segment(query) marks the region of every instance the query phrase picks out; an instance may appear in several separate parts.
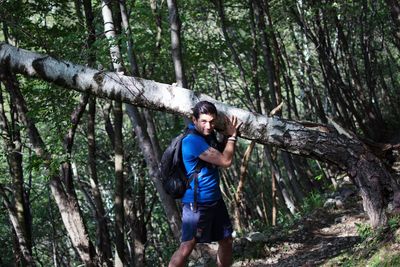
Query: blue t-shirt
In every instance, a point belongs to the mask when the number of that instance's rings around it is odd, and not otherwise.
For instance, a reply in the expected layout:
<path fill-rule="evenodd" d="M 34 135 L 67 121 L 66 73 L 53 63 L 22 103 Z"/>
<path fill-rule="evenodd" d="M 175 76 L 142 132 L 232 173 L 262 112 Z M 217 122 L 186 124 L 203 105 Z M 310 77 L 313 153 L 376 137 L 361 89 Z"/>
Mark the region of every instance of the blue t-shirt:
<path fill-rule="evenodd" d="M 206 164 L 202 168 L 198 176 L 197 201 L 199 203 L 209 202 L 219 200 L 221 197 L 221 192 L 219 186 L 219 175 L 218 168 L 210 164 Z M 199 160 L 199 156 L 210 147 L 203 136 L 197 134 L 191 133 L 184 138 L 182 142 L 182 155 L 183 161 L 186 171 L 186 177 L 190 177 L 195 172 L 196 166 Z M 194 201 L 194 179 L 191 183 L 191 187 L 187 189 L 182 199 L 182 203 L 189 203 Z M 195 128 L 192 123 L 188 128 Z"/>

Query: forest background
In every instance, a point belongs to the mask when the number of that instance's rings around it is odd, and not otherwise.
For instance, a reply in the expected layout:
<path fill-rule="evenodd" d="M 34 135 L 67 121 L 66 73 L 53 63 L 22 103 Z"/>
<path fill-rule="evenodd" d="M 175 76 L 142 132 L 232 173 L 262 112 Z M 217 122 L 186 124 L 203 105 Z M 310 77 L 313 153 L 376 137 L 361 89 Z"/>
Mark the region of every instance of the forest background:
<path fill-rule="evenodd" d="M 252 231 L 262 231 L 298 216 L 309 198 L 335 188 L 344 180 L 352 181 L 360 189 L 365 209 L 374 227 L 387 223 L 385 212 L 388 206 L 398 204 L 400 97 L 399 91 L 400 5 L 396 0 L 344 1 L 224 1 L 220 0 L 200 1 L 92 1 L 88 0 L 62 1 L 4 1 L 0 2 L 0 122 L 0 198 L 3 204 L 0 210 L 0 265 L 42 266 L 107 265 L 162 266 L 167 262 L 179 239 L 179 206 L 162 191 L 158 166 L 162 149 L 184 128 L 186 116 L 197 99 L 212 97 L 227 115 L 247 111 L 241 118 L 265 118 L 274 131 L 256 133 L 256 121 L 246 121 L 232 168 L 221 170 L 221 187 L 239 236 Z M 80 92 L 64 89 L 73 87 L 67 80 L 68 61 L 110 76 L 109 71 L 170 85 L 190 89 L 196 98 L 181 98 L 182 108 L 165 103 L 121 101 L 110 94 Z M 49 78 L 44 64 L 53 57 L 62 60 L 58 79 Z M 35 61 L 15 47 L 46 55 Z M 32 65 L 35 72 L 30 72 L 21 62 Z"/>

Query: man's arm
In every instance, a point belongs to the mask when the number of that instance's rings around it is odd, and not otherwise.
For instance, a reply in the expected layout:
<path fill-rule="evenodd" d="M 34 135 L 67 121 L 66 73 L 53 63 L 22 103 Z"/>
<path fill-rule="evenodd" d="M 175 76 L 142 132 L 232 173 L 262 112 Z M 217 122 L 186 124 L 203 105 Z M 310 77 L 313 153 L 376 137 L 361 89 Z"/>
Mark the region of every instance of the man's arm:
<path fill-rule="evenodd" d="M 241 125 L 235 116 L 232 116 L 232 118 L 227 120 L 227 125 L 225 133 L 230 136 L 222 153 L 214 148 L 210 147 L 205 151 L 201 154 L 199 156 L 200 159 L 209 163 L 222 167 L 229 167 L 232 163 L 233 158 L 234 154 L 237 135 L 238 130 Z"/>
<path fill-rule="evenodd" d="M 229 139 L 222 153 L 216 149 L 212 147 L 210 147 L 199 156 L 200 159 L 209 163 L 222 167 L 229 167 L 232 163 L 235 147 L 235 141 L 229 141 Z"/>

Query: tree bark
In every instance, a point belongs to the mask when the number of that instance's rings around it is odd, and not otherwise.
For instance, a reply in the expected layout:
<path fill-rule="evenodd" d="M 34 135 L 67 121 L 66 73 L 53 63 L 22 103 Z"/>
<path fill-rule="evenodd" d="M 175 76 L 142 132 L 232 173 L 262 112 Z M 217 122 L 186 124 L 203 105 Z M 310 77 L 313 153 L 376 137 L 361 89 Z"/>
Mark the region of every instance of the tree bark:
<path fill-rule="evenodd" d="M 0 87 L 0 129 L 3 133 L 2 135 L 6 148 L 6 155 L 9 167 L 9 171 L 11 179 L 10 183 L 12 188 L 12 201 L 7 201 L 7 197 L 4 192 L 4 203 L 9 212 L 10 220 L 14 226 L 14 230 L 17 241 L 18 249 L 16 255 L 19 264 L 23 266 L 29 266 L 34 265 L 32 257 L 32 242 L 31 217 L 28 196 L 24 188 L 24 183 L 22 163 L 23 162 L 21 137 L 17 119 L 17 113 L 12 100 L 9 104 L 11 108 L 10 112 L 11 122 L 7 119 L 4 107 L 3 95 Z M 11 91 L 13 86 L 18 86 L 15 82 L 15 77 L 10 75 L 8 78 L 2 77 L 2 73 L 0 70 L 0 77 L 6 79 L 5 85 Z"/>
<path fill-rule="evenodd" d="M 156 158 L 156 154 L 152 152 L 153 148 L 149 135 L 147 131 L 145 131 L 144 123 L 138 112 L 136 108 L 131 105 L 127 105 L 127 112 L 130 118 L 136 134 L 138 136 L 140 148 L 145 158 L 147 166 L 149 169 L 149 174 L 159 194 L 161 202 L 163 206 L 171 228 L 173 234 L 176 240 L 179 240 L 180 236 L 180 225 L 181 227 L 180 215 L 176 207 L 175 201 L 168 195 L 167 195 L 162 186 L 161 179 L 158 178 L 162 176 L 161 175 L 159 166 L 160 162 L 160 158 Z"/>
<path fill-rule="evenodd" d="M 127 12 L 126 1 L 124 0 L 119 0 L 120 11 L 121 15 L 122 26 L 127 39 L 126 43 L 127 43 L 128 60 L 131 67 L 131 75 L 134 76 L 140 76 L 139 71 L 139 69 L 136 56 L 135 51 L 133 48 L 134 45 L 132 36 L 132 32 L 129 23 L 129 15 Z"/>
<path fill-rule="evenodd" d="M 96 154 L 96 137 L 95 133 L 96 115 L 96 96 L 90 96 L 88 102 L 88 115 L 87 128 L 88 150 L 88 167 L 91 192 L 94 204 L 93 211 L 94 217 L 96 221 L 96 233 L 97 240 L 96 244 L 98 249 L 99 258 L 101 262 L 106 264 L 108 267 L 112 267 L 112 252 L 111 241 L 107 221 L 106 212 L 104 207 L 99 185 L 96 161 L 97 161 Z M 94 23 L 94 18 L 91 0 L 83 0 L 86 27 L 87 31 L 87 44 L 88 55 L 87 62 L 89 66 L 93 67 L 96 60 L 96 55 L 93 46 L 96 39 L 96 33 Z"/>
<path fill-rule="evenodd" d="M 242 231 L 242 227 L 244 224 L 245 216 L 245 208 L 246 206 L 244 202 L 244 185 L 247 174 L 249 160 L 252 152 L 255 145 L 255 141 L 252 141 L 246 150 L 245 154 L 244 154 L 240 168 L 240 173 L 239 182 L 236 190 L 235 197 L 235 229 L 236 229 L 240 232 Z"/>
<path fill-rule="evenodd" d="M 198 94 L 186 89 L 143 79 L 129 77 L 116 73 L 99 71 L 31 52 L 2 43 L 0 47 L 0 65 L 27 76 L 40 78 L 67 88 L 90 93 L 103 97 L 125 102 L 144 107 L 189 116 L 192 108 L 198 100 L 208 100 L 214 102 L 221 115 L 236 115 L 243 123 L 241 130 L 241 136 L 259 143 L 274 145 L 288 152 L 314 158 L 337 166 L 348 173 L 360 188 L 363 199 L 364 207 L 369 216 L 373 226 L 383 225 L 388 220 L 384 211 L 390 195 L 399 191 L 397 185 L 382 163 L 356 136 L 347 132 L 332 120 L 332 125 L 327 125 L 309 122 L 293 121 L 287 120 L 277 117 L 269 117 L 239 109 L 216 101 L 204 94 Z M 217 122 L 217 129 L 223 129 L 223 118 Z"/>
<path fill-rule="evenodd" d="M 17 259 L 17 263 L 21 266 L 35 266 L 35 264 L 32 255 L 31 249 L 29 246 L 29 240 L 27 240 L 26 235 L 24 228 L 24 225 L 21 224 L 18 216 L 18 212 L 13 204 L 9 200 L 5 191 L 2 185 L 0 185 L 0 195 L 3 199 L 3 203 L 5 207 L 8 211 L 9 217 L 13 227 L 14 232 L 17 237 L 18 245 L 18 249 L 22 255 L 22 259 Z"/>
<path fill-rule="evenodd" d="M 99 257 L 101 261 L 106 263 L 109 267 L 113 265 L 111 260 L 112 256 L 111 242 L 109 232 L 109 228 L 107 224 L 107 219 L 99 187 L 99 183 L 97 174 L 96 155 L 95 121 L 96 107 L 96 99 L 93 95 L 89 99 L 88 120 L 87 127 L 88 149 L 88 164 L 90 181 L 91 191 L 95 205 L 94 210 L 94 217 L 96 218 L 97 226 L 96 230 L 98 239 L 97 244 L 99 251 Z"/>
<path fill-rule="evenodd" d="M 183 60 L 182 53 L 181 30 L 181 24 L 178 11 L 176 0 L 167 0 L 168 9 L 169 13 L 169 19 L 171 31 L 171 49 L 172 59 L 174 64 L 174 68 L 176 79 L 177 84 L 179 87 L 183 87 L 187 88 L 187 82 L 184 70 Z"/>
<path fill-rule="evenodd" d="M 149 78 L 153 75 L 157 60 L 156 60 L 160 54 L 162 41 L 162 18 L 157 4 L 157 0 L 150 0 L 150 6 L 154 17 L 157 30 L 155 48 L 154 46 L 153 55 L 150 61 L 147 73 L 143 73 L 144 77 L 148 77 Z"/>
<path fill-rule="evenodd" d="M 115 242 L 116 248 L 114 265 L 123 267 L 126 263 L 125 252 L 125 242 L 124 227 L 125 223 L 124 216 L 124 176 L 123 171 L 124 159 L 123 136 L 122 132 L 123 116 L 123 107 L 121 101 L 116 100 L 114 104 L 114 141 L 115 185 L 114 207 L 115 221 L 114 230 L 115 228 Z M 113 18 L 110 0 L 102 0 L 102 13 L 104 24 L 104 29 L 105 35 L 109 41 L 111 59 L 114 70 L 119 73 L 123 73 L 124 69 L 122 61 L 122 57 L 118 43 L 116 41 L 117 36 Z"/>
<path fill-rule="evenodd" d="M 390 9 L 390 11 L 393 23 L 393 33 L 395 40 L 395 46 L 396 44 L 398 50 L 400 51 L 400 3 L 396 0 L 386 0 L 386 2 L 388 6 Z"/>

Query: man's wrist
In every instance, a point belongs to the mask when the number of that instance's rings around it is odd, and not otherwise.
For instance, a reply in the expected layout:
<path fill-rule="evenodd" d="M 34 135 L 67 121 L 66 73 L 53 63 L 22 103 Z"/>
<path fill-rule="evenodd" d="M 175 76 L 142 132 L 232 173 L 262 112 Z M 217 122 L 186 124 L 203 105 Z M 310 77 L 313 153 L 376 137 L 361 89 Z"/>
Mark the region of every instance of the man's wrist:
<path fill-rule="evenodd" d="M 229 139 L 226 140 L 236 142 L 237 140 L 236 136 L 233 136 L 233 135 L 227 138 Z"/>

